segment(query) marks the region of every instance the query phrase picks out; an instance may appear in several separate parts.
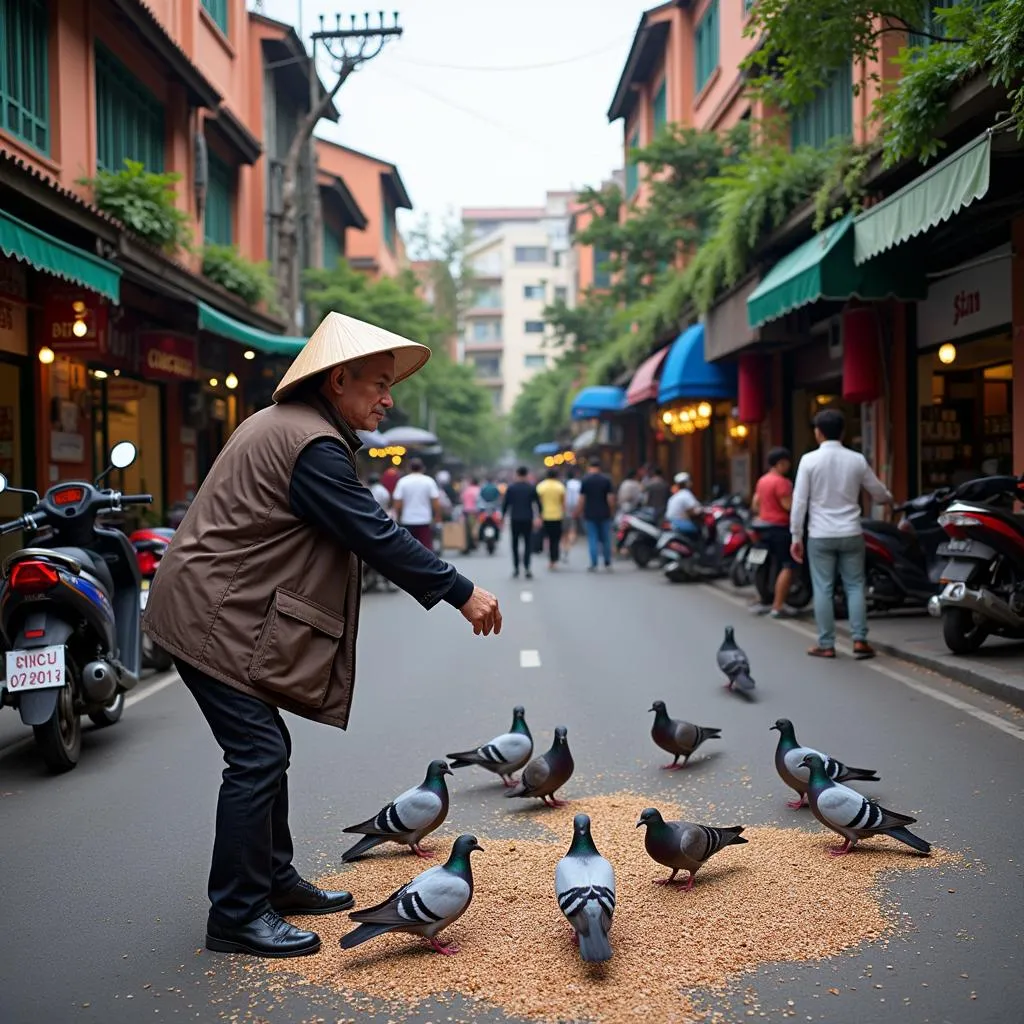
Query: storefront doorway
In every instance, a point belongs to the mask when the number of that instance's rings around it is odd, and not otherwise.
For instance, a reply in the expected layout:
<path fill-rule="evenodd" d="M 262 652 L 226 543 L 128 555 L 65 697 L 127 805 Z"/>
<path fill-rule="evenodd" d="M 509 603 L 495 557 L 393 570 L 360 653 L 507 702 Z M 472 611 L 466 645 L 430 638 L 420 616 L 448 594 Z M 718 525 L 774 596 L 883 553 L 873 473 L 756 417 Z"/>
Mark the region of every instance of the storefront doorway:
<path fill-rule="evenodd" d="M 29 375 L 25 368 L 0 354 L 0 469 L 12 486 L 30 488 L 34 486 L 33 462 L 30 451 L 26 453 L 26 442 L 32 435 L 31 424 L 24 421 L 32 408 Z M 17 518 L 29 509 L 29 500 L 20 494 L 0 493 L 0 523 Z M 0 561 L 25 544 L 24 535 L 20 532 L 0 538 Z"/>

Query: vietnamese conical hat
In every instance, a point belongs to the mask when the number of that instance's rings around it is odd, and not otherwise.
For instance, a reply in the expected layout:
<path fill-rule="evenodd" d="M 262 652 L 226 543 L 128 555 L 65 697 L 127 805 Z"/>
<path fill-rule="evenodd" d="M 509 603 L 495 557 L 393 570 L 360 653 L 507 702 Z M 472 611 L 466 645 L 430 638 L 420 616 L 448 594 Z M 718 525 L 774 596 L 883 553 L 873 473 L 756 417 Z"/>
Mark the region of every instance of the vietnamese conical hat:
<path fill-rule="evenodd" d="M 349 316 L 335 312 L 329 312 L 294 360 L 273 394 L 273 400 L 278 403 L 305 380 L 333 367 L 380 353 L 391 352 L 395 358 L 395 384 L 421 369 L 432 353 L 427 346 Z"/>

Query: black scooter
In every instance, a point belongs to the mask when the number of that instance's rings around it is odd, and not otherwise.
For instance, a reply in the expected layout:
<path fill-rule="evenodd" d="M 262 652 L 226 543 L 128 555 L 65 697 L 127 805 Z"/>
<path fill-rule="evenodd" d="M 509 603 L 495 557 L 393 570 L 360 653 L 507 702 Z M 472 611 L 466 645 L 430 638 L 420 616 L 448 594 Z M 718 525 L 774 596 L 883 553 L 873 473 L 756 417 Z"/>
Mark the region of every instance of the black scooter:
<path fill-rule="evenodd" d="M 12 488 L 0 473 L 0 490 L 32 495 L 36 503 L 31 512 L 0 526 L 0 535 L 20 531 L 44 531 L 35 545 L 15 552 L 3 564 L 3 582 L 0 591 L 0 623 L 6 655 L 0 706 L 16 707 L 24 723 L 33 727 L 35 740 L 47 765 L 54 771 L 68 771 L 78 763 L 81 745 L 81 714 L 87 714 L 98 727 L 116 723 L 123 715 L 125 694 L 138 684 L 141 669 L 140 574 L 135 551 L 123 531 L 98 524 L 99 516 L 119 512 L 127 505 L 151 503 L 151 495 L 127 495 L 97 486 L 113 468 L 125 469 L 135 461 L 136 449 L 129 441 L 113 446 L 110 467 L 93 483 L 64 481 L 49 489 L 41 499 L 36 492 Z"/>

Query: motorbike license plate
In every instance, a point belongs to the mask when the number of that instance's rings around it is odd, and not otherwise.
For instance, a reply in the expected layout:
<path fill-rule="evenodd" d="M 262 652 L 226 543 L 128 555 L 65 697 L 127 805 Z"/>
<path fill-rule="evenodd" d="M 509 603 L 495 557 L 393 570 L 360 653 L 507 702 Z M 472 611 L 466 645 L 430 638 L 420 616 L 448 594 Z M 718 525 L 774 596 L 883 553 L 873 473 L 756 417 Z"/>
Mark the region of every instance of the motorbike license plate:
<path fill-rule="evenodd" d="M 29 650 L 15 650 L 6 652 L 6 689 L 12 693 L 62 687 L 66 682 L 65 663 L 65 648 L 61 646 L 52 646 Z"/>
<path fill-rule="evenodd" d="M 941 574 L 941 579 L 945 581 L 954 582 L 961 582 L 965 583 L 969 582 L 977 567 L 977 563 L 953 560 L 946 565 Z"/>
<path fill-rule="evenodd" d="M 140 592 L 140 609 L 145 610 L 148 602 L 149 590 L 147 585 L 148 581 L 144 581 L 144 585 Z"/>
<path fill-rule="evenodd" d="M 970 551 L 972 546 L 972 541 L 969 539 L 949 539 L 945 545 L 945 550 L 949 553 L 955 553 L 962 554 Z"/>
<path fill-rule="evenodd" d="M 768 551 L 764 548 L 751 548 L 747 556 L 747 566 L 759 566 L 765 563 L 768 557 Z"/>

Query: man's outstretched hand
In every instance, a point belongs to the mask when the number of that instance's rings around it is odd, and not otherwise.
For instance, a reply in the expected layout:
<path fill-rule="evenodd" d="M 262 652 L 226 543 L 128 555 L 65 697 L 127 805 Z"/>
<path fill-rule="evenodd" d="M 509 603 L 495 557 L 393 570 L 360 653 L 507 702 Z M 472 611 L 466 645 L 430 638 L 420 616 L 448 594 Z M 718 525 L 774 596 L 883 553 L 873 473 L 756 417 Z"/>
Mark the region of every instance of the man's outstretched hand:
<path fill-rule="evenodd" d="M 487 636 L 493 631 L 496 635 L 501 632 L 502 618 L 497 598 L 493 595 L 479 587 L 475 586 L 471 597 L 460 609 L 461 613 L 473 626 L 474 634 Z"/>

